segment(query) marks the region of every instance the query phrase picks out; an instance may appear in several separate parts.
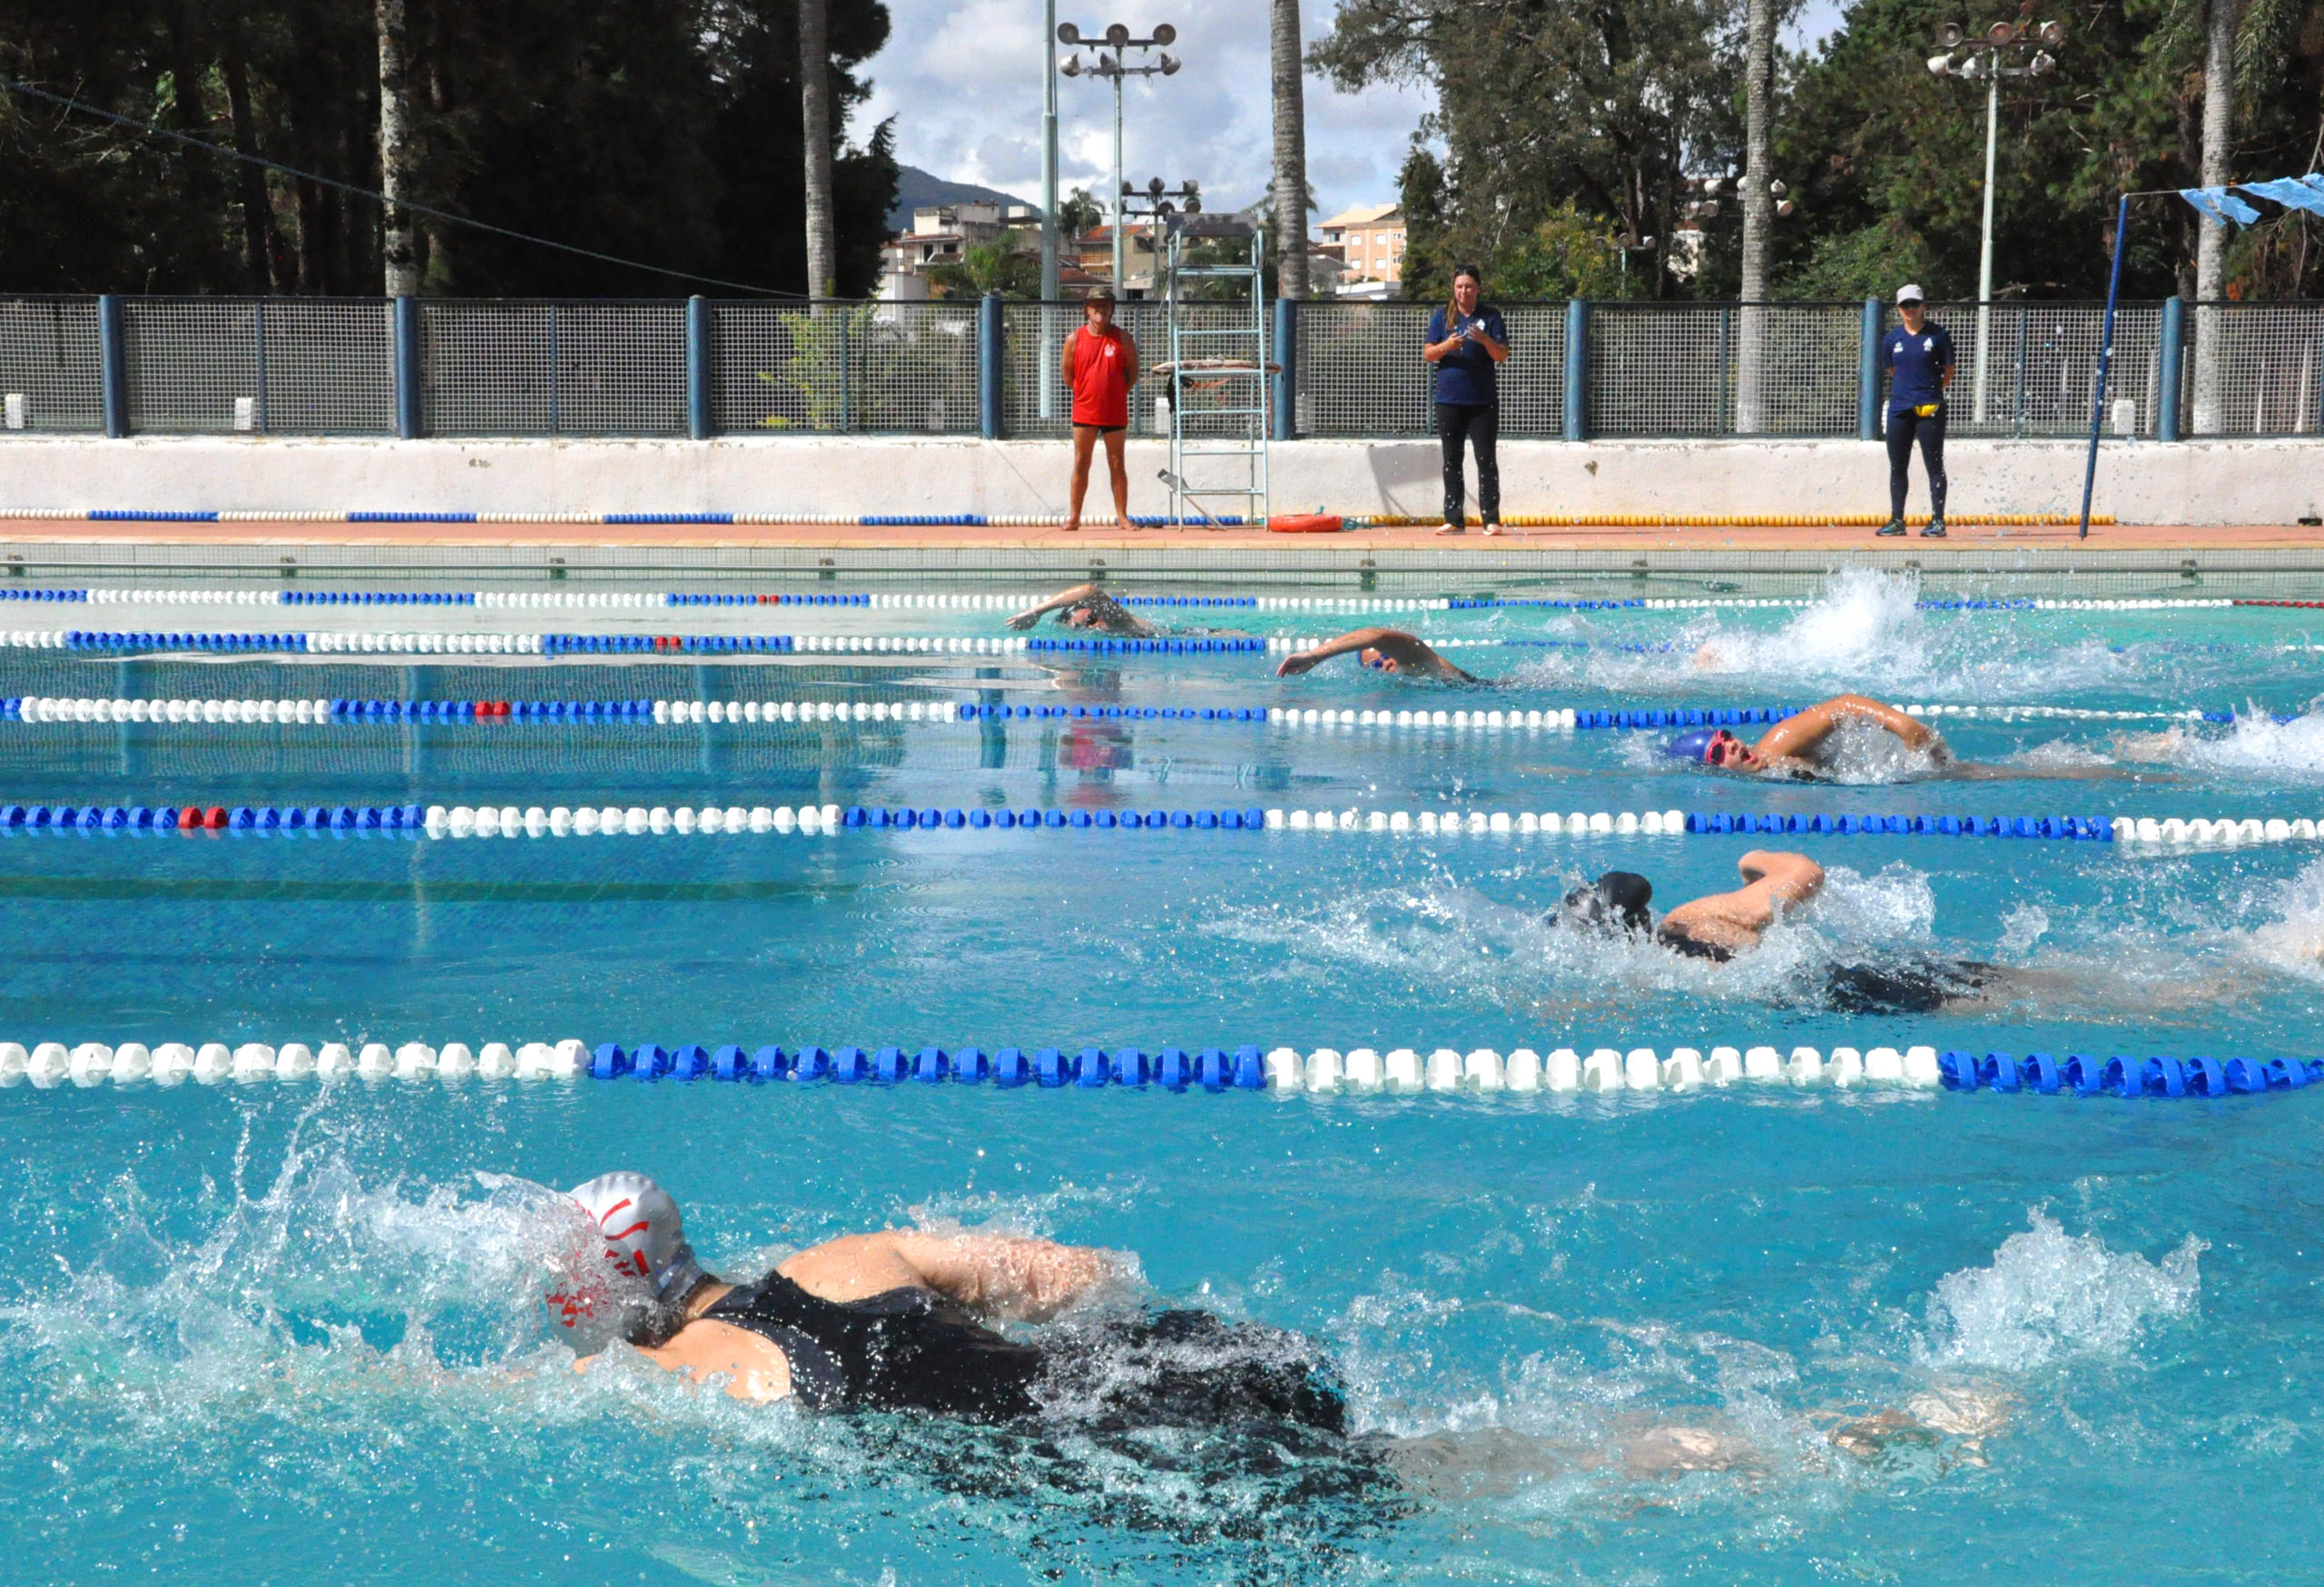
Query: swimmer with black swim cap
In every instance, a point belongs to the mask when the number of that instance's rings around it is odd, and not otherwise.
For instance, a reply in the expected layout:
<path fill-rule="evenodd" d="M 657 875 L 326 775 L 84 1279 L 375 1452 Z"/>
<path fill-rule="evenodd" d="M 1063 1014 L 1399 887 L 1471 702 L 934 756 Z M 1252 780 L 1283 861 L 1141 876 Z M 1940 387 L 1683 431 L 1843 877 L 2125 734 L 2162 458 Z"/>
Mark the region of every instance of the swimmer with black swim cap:
<path fill-rule="evenodd" d="M 1812 902 L 1825 883 L 1825 871 L 1807 856 L 1787 852 L 1751 851 L 1738 862 L 1745 885 L 1738 890 L 1700 897 L 1673 908 L 1657 923 L 1650 913 L 1651 883 L 1635 872 L 1611 872 L 1566 894 L 1555 919 L 1561 925 L 1648 937 L 1679 955 L 1724 963 L 1758 948 L 1783 912 Z M 1951 1002 L 1967 1000 L 1999 980 L 2002 972 L 1987 964 L 1917 957 L 1897 964 L 1841 963 L 1829 967 L 1824 990 L 1826 1005 L 1843 1012 L 1933 1012 Z"/>
<path fill-rule="evenodd" d="M 1125 637 L 1157 637 L 1163 631 L 1132 613 L 1092 582 L 1065 589 L 1043 602 L 1007 618 L 1007 626 L 1022 631 L 1035 627 L 1044 616 L 1053 611 L 1060 613 L 1059 622 L 1070 628 L 1097 631 Z"/>
<path fill-rule="evenodd" d="M 1060 1404 L 1110 1425 L 1289 1424 L 1334 1434 L 1344 1431 L 1345 1402 L 1324 1356 L 1302 1336 L 1191 1311 L 1163 1311 L 1107 1327 L 1107 1347 L 1016 1341 L 985 1326 L 992 1320 L 1046 1322 L 1131 1270 L 1123 1254 L 1005 1236 L 891 1230 L 838 1237 L 793 1255 L 756 1283 L 734 1285 L 700 1268 L 684 1236 L 680 1209 L 665 1191 L 640 1173 L 612 1172 L 570 1193 L 596 1227 L 602 1257 L 581 1253 L 582 1275 L 547 1299 L 553 1316 L 584 1350 L 608 1330 L 655 1365 L 701 1381 L 721 1375 L 730 1396 L 751 1401 L 792 1400 L 812 1412 L 857 1408 L 919 1412 L 988 1424 L 1044 1419 Z"/>
<path fill-rule="evenodd" d="M 1276 676 L 1302 675 L 1324 661 L 1349 653 L 1356 653 L 1362 666 L 1392 674 L 1449 683 L 1474 684 L 1482 681 L 1442 657 L 1433 647 L 1411 634 L 1385 627 L 1369 627 L 1346 633 L 1307 650 L 1288 654 L 1278 665 Z"/>

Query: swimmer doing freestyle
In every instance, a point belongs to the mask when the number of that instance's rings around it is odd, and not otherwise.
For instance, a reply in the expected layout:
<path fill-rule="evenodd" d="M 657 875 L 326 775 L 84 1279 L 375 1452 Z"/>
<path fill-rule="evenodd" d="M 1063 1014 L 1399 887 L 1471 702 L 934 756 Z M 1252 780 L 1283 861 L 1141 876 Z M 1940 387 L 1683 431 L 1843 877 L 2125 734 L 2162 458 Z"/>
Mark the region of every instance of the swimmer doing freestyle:
<path fill-rule="evenodd" d="M 1344 634 L 1309 649 L 1286 655 L 1276 669 L 1277 676 L 1300 675 L 1335 656 L 1355 653 L 1363 666 L 1400 675 L 1452 683 L 1474 684 L 1482 681 L 1446 660 L 1426 643 L 1408 633 L 1385 627 L 1367 627 Z"/>
<path fill-rule="evenodd" d="M 2105 765 L 1994 766 L 1957 761 L 1945 741 L 1931 728 L 1892 705 L 1860 695 L 1844 694 L 1807 707 L 1775 724 L 1753 744 L 1747 744 L 1724 727 L 1694 729 L 1669 741 L 1664 753 L 1718 771 L 1784 780 L 1827 781 L 1834 776 L 1835 738 L 1849 724 L 1863 724 L 1888 733 L 1904 749 L 1923 758 L 1931 776 L 1956 780 L 2101 780 L 2123 774 Z"/>
<path fill-rule="evenodd" d="M 1121 1353 L 1106 1370 L 1087 1349 L 1015 1340 L 986 1326 L 992 1321 L 1045 1322 L 1129 1272 L 1122 1254 L 1029 1238 L 890 1230 L 843 1237 L 798 1252 L 755 1283 L 733 1284 L 702 1269 L 684 1237 L 680 1210 L 666 1191 L 641 1174 L 615 1171 L 571 1192 L 601 1237 L 606 1279 L 587 1272 L 547 1300 L 553 1316 L 580 1340 L 611 1326 L 649 1362 L 700 1381 L 720 1376 L 729 1395 L 749 1401 L 790 1400 L 812 1412 L 861 1408 L 915 1412 L 989 1424 L 1037 1420 L 1060 1404 L 1114 1425 L 1260 1423 L 1344 1432 L 1345 1403 L 1325 1360 L 1302 1336 L 1193 1311 L 1158 1311 L 1108 1331 Z"/>
<path fill-rule="evenodd" d="M 1695 899 L 1669 910 L 1658 925 L 1650 912 L 1652 883 L 1636 872 L 1610 872 L 1566 895 L 1556 918 L 1566 926 L 1646 939 L 1678 955 L 1724 964 L 1759 948 L 1768 932 L 1787 912 L 1808 905 L 1825 887 L 1825 870 L 1805 854 L 1775 851 L 1750 851 L 1738 862 L 1743 887 Z M 1987 963 L 1913 955 L 1892 963 L 1837 962 L 1827 970 L 1820 1002 L 1844 1013 L 1925 1013 L 1983 1000 L 2012 974 Z"/>
<path fill-rule="evenodd" d="M 988 1327 L 990 1321 L 1042 1322 L 1129 1276 L 1125 1254 L 1013 1237 L 892 1230 L 844 1237 L 798 1252 L 756 1283 L 733 1284 L 705 1271 L 693 1256 L 675 1199 L 644 1174 L 614 1171 L 571 1191 L 602 1250 L 576 1252 L 577 1271 L 547 1304 L 582 1349 L 609 1328 L 654 1365 L 750 1402 L 792 1401 L 807 1411 L 898 1410 L 987 1424 L 1069 1422 L 1098 1431 L 1174 1425 L 1252 1430 L 1279 1452 L 1319 1434 L 1420 1490 L 1443 1481 L 1457 1493 L 1462 1471 L 1510 1454 L 1507 1436 L 1465 1452 L 1457 1434 L 1347 1439 L 1344 1394 L 1328 1358 L 1303 1335 L 1184 1310 L 1151 1312 L 1130 1323 L 1108 1317 L 1103 1336 L 1025 1343 Z M 1610 1450 L 1529 1439 L 1528 1466 L 1619 1464 L 1635 1477 L 1758 1465 L 1761 1456 L 1739 1433 L 1664 1424 L 1622 1427 Z M 1900 1412 L 1823 1414 L 1834 1448 L 1870 1461 L 1891 1444 L 1945 1433 L 1974 1438 L 1999 1429 L 2006 1414 L 1999 1403 L 1972 1395 L 1972 1408 L 1924 1395 Z"/>

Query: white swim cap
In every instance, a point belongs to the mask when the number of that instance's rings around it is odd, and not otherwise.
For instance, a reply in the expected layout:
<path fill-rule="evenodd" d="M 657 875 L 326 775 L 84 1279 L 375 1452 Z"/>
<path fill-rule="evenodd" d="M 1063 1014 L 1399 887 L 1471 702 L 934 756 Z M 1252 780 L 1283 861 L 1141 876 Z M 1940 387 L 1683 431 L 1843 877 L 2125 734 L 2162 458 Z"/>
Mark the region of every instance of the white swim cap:
<path fill-rule="evenodd" d="M 601 1244 L 596 1252 L 579 1254 L 584 1271 L 547 1299 L 552 1313 L 565 1329 L 593 1335 L 608 1327 L 618 1334 L 634 1334 L 655 1314 L 670 1314 L 704 1276 L 684 1238 L 679 1208 L 669 1194 L 643 1174 L 616 1170 L 575 1188 L 569 1194 L 596 1226 Z"/>

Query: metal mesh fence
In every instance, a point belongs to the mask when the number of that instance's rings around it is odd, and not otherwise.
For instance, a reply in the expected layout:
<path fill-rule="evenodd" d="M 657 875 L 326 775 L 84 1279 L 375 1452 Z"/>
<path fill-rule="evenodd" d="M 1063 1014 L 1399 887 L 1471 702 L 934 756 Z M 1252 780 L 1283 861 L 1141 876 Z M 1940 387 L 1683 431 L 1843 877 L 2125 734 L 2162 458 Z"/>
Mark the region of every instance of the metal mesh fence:
<path fill-rule="evenodd" d="M 131 429 L 139 432 L 225 433 L 255 429 L 260 400 L 256 300 L 136 298 L 125 301 L 123 320 Z"/>
<path fill-rule="evenodd" d="M 1974 303 L 1930 304 L 1928 321 L 1945 326 L 1953 337 L 1957 371 L 1949 397 L 1948 432 L 1955 436 L 2047 437 L 2086 434 L 2091 421 L 2105 313 L 2103 302 L 1997 303 L 1986 310 L 1981 344 L 1979 307 Z M 2117 434 L 2114 409 L 2120 402 L 2132 404 L 2130 434 L 2154 436 L 2161 399 L 2161 304 L 2149 302 L 2117 306 L 2104 430 Z"/>
<path fill-rule="evenodd" d="M 1413 437 L 1431 433 L 1433 428 L 1433 372 L 1419 356 L 1433 305 L 1402 302 L 1320 302 L 1301 305 L 1296 370 L 1299 432 L 1319 436 Z M 1504 419 L 1502 433 L 1514 433 L 1514 427 Z"/>
<path fill-rule="evenodd" d="M 385 300 L 153 298 L 123 301 L 130 427 L 146 433 L 388 434 L 394 424 L 394 337 Z M 1591 309 L 1587 431 L 1606 436 L 1850 435 L 1856 431 L 1862 305 L 1600 303 Z M 420 305 L 423 419 L 429 434 L 668 436 L 686 433 L 686 330 L 683 302 L 427 301 Z M 979 421 L 976 303 L 832 303 L 819 311 L 758 301 L 713 304 L 710 380 L 714 429 L 727 434 L 796 431 L 974 434 Z M 2105 311 L 2095 302 L 1931 305 L 1931 319 L 1952 332 L 1959 371 L 1950 398 L 1955 435 L 2037 438 L 2084 434 L 2089 423 Z M 2185 434 L 2324 434 L 2324 303 L 2194 304 L 2186 310 L 2181 409 Z M 1419 356 L 1433 303 L 1320 301 L 1300 305 L 1296 429 L 1300 435 L 1399 438 L 1433 431 L 1433 376 Z M 94 432 L 103 427 L 98 307 L 94 298 L 0 298 L 0 385 L 10 427 L 31 432 Z M 1069 396 L 1056 370 L 1063 339 L 1082 319 L 1078 304 L 1010 303 L 1004 308 L 1003 430 L 1013 437 L 1059 437 L 1069 428 Z M 1554 438 L 1564 429 L 1566 304 L 1503 305 L 1512 351 L 1499 376 L 1502 435 Z M 2161 410 L 2162 305 L 2141 301 L 2118 308 L 2105 432 L 2154 436 Z M 1167 308 L 1158 301 L 1131 301 L 1118 311 L 1150 368 L 1167 356 Z M 1135 433 L 1166 434 L 1165 380 L 1146 380 L 1133 399 Z M 1184 317 L 1191 330 L 1224 330 L 1248 316 L 1248 304 L 1195 302 Z"/>
<path fill-rule="evenodd" d="M 0 393 L 6 397 L 6 420 L 11 427 L 39 432 L 96 431 L 103 428 L 96 302 L 93 299 L 25 298 L 0 300 Z"/>
<path fill-rule="evenodd" d="M 714 308 L 713 397 L 714 425 L 724 434 L 760 431 L 974 433 L 978 424 L 976 304 L 972 303 L 826 304 L 817 310 L 752 302 L 719 304 Z"/>
<path fill-rule="evenodd" d="M 391 310 L 387 300 L 343 301 L 271 298 L 261 301 L 253 328 L 261 391 L 255 429 L 276 434 L 387 434 L 394 426 Z"/>
<path fill-rule="evenodd" d="M 597 303 L 429 301 L 421 306 L 427 421 L 430 433 L 444 435 L 677 435 L 686 431 L 684 304 L 675 302 Z"/>
<path fill-rule="evenodd" d="M 2181 406 L 2191 435 L 2294 435 L 2324 432 L 2324 305 L 2310 303 L 2218 303 L 2199 305 L 2187 313 L 2188 350 L 2182 369 L 2189 391 Z M 2203 389 L 2201 360 L 2205 339 L 2214 339 L 2221 375 L 2215 394 Z"/>

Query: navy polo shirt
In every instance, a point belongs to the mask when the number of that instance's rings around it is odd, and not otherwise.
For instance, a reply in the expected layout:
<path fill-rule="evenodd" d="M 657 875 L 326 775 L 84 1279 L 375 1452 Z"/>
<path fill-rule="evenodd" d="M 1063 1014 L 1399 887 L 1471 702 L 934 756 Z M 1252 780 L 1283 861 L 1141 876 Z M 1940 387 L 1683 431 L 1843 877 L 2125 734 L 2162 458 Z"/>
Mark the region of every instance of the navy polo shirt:
<path fill-rule="evenodd" d="M 1490 405 L 1496 402 L 1495 365 L 1490 355 L 1480 346 L 1466 340 L 1447 353 L 1436 365 L 1434 400 L 1440 403 Z M 1451 319 L 1449 306 L 1439 308 L 1430 320 L 1424 340 L 1432 345 L 1475 323 L 1486 336 L 1505 347 L 1509 345 L 1502 314 L 1497 308 L 1480 302 L 1474 314 Z"/>
<path fill-rule="evenodd" d="M 1887 408 L 1892 413 L 1944 401 L 1943 371 L 1955 363 L 1952 340 L 1945 329 L 1925 319 L 1920 334 L 1913 334 L 1899 325 L 1888 330 L 1882 345 L 1882 365 L 1892 373 Z"/>

